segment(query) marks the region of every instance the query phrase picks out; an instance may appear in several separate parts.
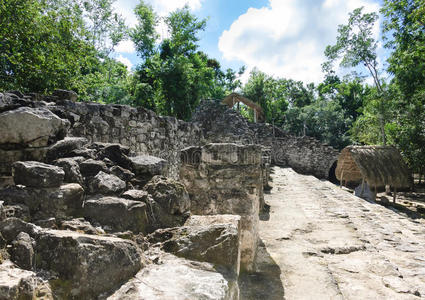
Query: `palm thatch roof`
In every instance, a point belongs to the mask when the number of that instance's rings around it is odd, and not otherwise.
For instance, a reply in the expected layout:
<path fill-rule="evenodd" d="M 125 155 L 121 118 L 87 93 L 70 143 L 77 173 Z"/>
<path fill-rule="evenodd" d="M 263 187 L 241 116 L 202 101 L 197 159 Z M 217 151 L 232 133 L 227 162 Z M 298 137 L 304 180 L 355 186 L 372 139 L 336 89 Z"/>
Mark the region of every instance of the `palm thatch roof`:
<path fill-rule="evenodd" d="M 337 166 L 335 171 L 337 179 L 341 181 L 358 181 L 364 179 L 372 186 L 382 186 L 389 185 L 398 188 L 409 187 L 411 184 L 410 180 L 411 174 L 408 168 L 404 162 L 398 150 L 391 146 L 348 146 L 342 150 L 338 158 Z"/>
<path fill-rule="evenodd" d="M 222 100 L 222 103 L 227 105 L 230 109 L 231 108 L 233 107 L 235 103 L 240 102 L 244 103 L 246 105 L 252 109 L 256 112 L 257 120 L 262 123 L 265 119 L 264 113 L 262 107 L 258 105 L 258 104 L 243 96 L 237 93 L 231 93 Z"/>

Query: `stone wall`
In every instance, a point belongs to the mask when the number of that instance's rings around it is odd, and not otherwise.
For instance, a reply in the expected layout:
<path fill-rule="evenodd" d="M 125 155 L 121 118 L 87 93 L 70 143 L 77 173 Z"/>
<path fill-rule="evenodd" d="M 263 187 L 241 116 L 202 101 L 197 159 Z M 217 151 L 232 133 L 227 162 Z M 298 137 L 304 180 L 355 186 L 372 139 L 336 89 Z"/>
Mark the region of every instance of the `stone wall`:
<path fill-rule="evenodd" d="M 319 178 L 327 179 L 329 176 L 329 171 L 337 158 L 339 151 L 310 137 L 297 137 L 289 134 L 281 129 L 266 123 L 250 123 L 236 111 L 227 107 L 226 105 L 221 105 L 219 101 L 203 101 L 197 109 L 193 116 L 192 120 L 202 128 L 206 140 L 211 143 L 218 142 L 227 142 L 247 144 L 260 144 L 271 148 L 271 153 L 272 163 L 285 167 L 290 167 L 300 173 L 313 175 Z"/>
<path fill-rule="evenodd" d="M 24 107 L 51 112 L 70 123 L 61 127 L 67 127 L 68 136 L 84 137 L 90 142 L 119 143 L 130 148 L 130 156 L 148 154 L 162 158 L 168 161 L 168 176 L 177 178 L 180 161 L 179 150 L 186 147 L 196 145 L 202 145 L 204 141 L 202 131 L 197 124 L 185 122 L 171 117 L 162 117 L 149 110 L 142 108 L 135 108 L 123 105 L 105 105 L 94 103 L 75 102 L 61 98 L 49 96 L 42 97 L 40 101 L 33 101 L 31 97 L 21 98 L 13 94 L 0 94 L 0 114 L 6 114 L 20 107 Z M 10 146 L 2 143 L 0 135 L 0 174 L 9 175 L 12 163 L 21 160 L 42 160 L 46 153 L 48 145 L 52 144 L 55 140 L 45 138 L 45 144 L 32 145 L 29 143 Z M 25 126 L 34 126 L 34 124 L 21 124 L 22 131 L 25 131 Z M 35 120 L 44 119 L 40 117 Z M 66 94 L 61 96 L 66 98 Z M 5 140 L 10 138 L 5 136 Z M 3 115 L 1 119 L 5 119 Z"/>
<path fill-rule="evenodd" d="M 187 189 L 191 200 L 191 212 L 195 214 L 209 215 L 224 214 L 235 214 L 241 216 L 241 269 L 247 271 L 253 271 L 258 239 L 260 198 L 263 192 L 262 149 L 257 145 L 242 145 L 227 143 L 209 144 L 202 147 L 192 147 L 182 150 L 182 165 L 180 171 L 180 177 Z"/>
<path fill-rule="evenodd" d="M 64 130 L 69 127 L 67 135 L 87 138 L 89 142 L 98 142 L 119 143 L 130 148 L 130 155 L 148 154 L 168 160 L 168 175 L 174 178 L 178 176 L 180 160 L 179 150 L 189 146 L 199 146 L 207 143 L 224 142 L 247 144 L 260 144 L 271 148 L 272 162 L 277 165 L 290 167 L 300 173 L 311 174 L 319 178 L 328 178 L 330 168 L 337 159 L 338 151 L 309 137 L 296 137 L 288 134 L 280 129 L 269 124 L 258 124 L 250 123 L 238 113 L 217 101 L 203 101 L 194 114 L 192 122 L 186 122 L 170 117 L 160 117 L 150 110 L 120 105 L 105 105 L 94 103 L 75 102 L 67 99 L 76 96 L 63 93 L 53 96 L 35 97 L 39 100 L 34 102 L 34 96 L 18 96 L 14 94 L 0 94 L 0 114 L 7 113 L 7 110 L 25 107 L 49 111 L 70 122 L 58 129 L 56 135 L 63 134 Z M 36 146 L 29 144 L 22 147 L 12 147 L 0 144 L 0 174 L 10 173 L 11 162 L 22 160 L 41 160 L 47 150 L 46 146 L 55 140 L 50 137 L 45 144 Z"/>
<path fill-rule="evenodd" d="M 188 146 L 199 145 L 203 144 L 203 134 L 198 125 L 182 121 L 175 118 L 157 116 L 154 112 L 140 107 L 136 108 L 122 105 L 104 105 L 92 103 L 86 103 L 67 101 L 61 101 L 51 110 L 62 117 L 68 119 L 71 123 L 69 135 L 74 136 L 85 137 L 91 142 L 119 143 L 130 148 L 130 155 L 134 155 L 147 154 L 162 158 L 168 161 L 168 176 L 177 178 L 180 161 L 179 150 Z"/>

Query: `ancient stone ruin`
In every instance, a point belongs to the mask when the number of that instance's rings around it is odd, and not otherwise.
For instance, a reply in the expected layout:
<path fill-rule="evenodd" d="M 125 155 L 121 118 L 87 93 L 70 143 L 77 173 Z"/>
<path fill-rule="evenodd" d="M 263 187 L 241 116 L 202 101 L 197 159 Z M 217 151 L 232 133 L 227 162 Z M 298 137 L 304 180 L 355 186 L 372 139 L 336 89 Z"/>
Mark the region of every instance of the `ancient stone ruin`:
<path fill-rule="evenodd" d="M 256 272 L 255 259 L 257 250 L 259 214 L 264 204 L 264 189 L 268 184 L 271 163 L 291 167 L 299 172 L 327 179 L 332 164 L 336 161 L 338 151 L 307 137 L 294 137 L 268 124 L 251 124 L 235 112 L 215 101 L 204 101 L 195 114 L 192 123 L 169 117 L 161 117 L 146 109 L 126 106 L 76 102 L 75 92 L 57 91 L 52 96 L 24 95 L 17 92 L 0 94 L 0 299 L 170 299 L 239 299 L 239 278 L 242 273 Z"/>

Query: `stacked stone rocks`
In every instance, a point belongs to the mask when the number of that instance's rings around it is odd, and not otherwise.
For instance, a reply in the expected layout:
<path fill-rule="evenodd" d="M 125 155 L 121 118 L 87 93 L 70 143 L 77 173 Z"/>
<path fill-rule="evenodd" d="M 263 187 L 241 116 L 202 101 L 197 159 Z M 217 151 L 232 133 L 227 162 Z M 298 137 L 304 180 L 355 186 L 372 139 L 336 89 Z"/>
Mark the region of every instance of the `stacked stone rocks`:
<path fill-rule="evenodd" d="M 182 150 L 183 163 L 180 174 L 183 182 L 187 188 L 191 199 L 191 210 L 196 214 L 214 215 L 219 214 L 232 214 L 241 216 L 241 268 L 245 271 L 254 272 L 258 238 L 259 213 L 263 188 L 262 148 L 258 145 L 242 145 L 226 143 L 218 144 L 209 144 L 202 147 L 192 147 Z"/>
<path fill-rule="evenodd" d="M 296 171 L 303 174 L 310 174 L 322 179 L 327 179 L 329 176 L 329 171 L 336 160 L 339 153 L 340 152 L 328 145 L 323 144 L 311 137 L 304 136 L 298 137 L 291 135 L 279 128 L 267 123 L 250 123 L 236 111 L 220 103 L 220 101 L 202 101 L 192 117 L 192 121 L 198 124 L 203 130 L 204 136 L 207 141 L 211 143 L 228 142 L 244 144 L 258 144 L 271 148 L 271 161 L 276 165 L 293 168 Z"/>
<path fill-rule="evenodd" d="M 188 192 L 182 183 L 170 177 L 170 164 L 164 159 L 148 155 L 136 155 L 132 148 L 118 143 L 101 143 L 89 138 L 67 136 L 67 132 L 76 124 L 60 117 L 72 115 L 69 111 L 61 113 L 57 103 L 49 103 L 42 100 L 71 103 L 75 94 L 59 91 L 52 96 L 36 102 L 16 93 L 0 95 L 0 154 L 2 178 L 0 188 L 0 299 L 163 299 L 172 297 L 176 299 L 238 299 L 239 291 L 237 281 L 239 272 L 241 227 L 240 217 L 236 215 L 193 216 Z M 184 124 L 169 119 L 170 124 Z M 99 110 L 109 111 L 110 105 Z M 119 112 L 128 110 L 124 106 Z"/>

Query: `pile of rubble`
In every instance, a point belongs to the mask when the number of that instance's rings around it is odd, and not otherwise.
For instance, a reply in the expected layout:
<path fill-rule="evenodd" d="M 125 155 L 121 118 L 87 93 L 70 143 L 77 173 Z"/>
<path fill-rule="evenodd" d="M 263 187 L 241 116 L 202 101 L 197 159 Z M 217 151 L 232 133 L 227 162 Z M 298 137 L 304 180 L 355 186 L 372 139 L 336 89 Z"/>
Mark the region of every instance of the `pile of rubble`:
<path fill-rule="evenodd" d="M 238 280 L 240 264 L 241 217 L 236 214 L 210 215 L 191 215 L 191 200 L 184 184 L 167 176 L 167 160 L 147 155 L 131 156 L 129 148 L 120 144 L 89 142 L 85 137 L 68 137 L 69 122 L 50 111 L 48 103 L 33 101 L 29 107 L 26 99 L 12 94 L 0 94 L 0 150 L 4 155 L 0 170 L 0 299 L 168 299 L 239 299 Z"/>

